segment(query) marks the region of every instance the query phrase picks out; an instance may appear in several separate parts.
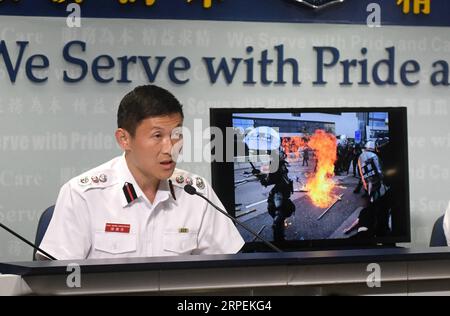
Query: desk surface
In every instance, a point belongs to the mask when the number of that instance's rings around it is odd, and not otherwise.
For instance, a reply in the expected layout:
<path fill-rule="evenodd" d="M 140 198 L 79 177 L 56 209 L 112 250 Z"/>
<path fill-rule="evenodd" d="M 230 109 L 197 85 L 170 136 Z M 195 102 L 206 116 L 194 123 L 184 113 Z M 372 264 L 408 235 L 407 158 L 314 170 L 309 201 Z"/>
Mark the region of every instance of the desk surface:
<path fill-rule="evenodd" d="M 406 262 L 436 260 L 450 260 L 450 248 L 433 248 L 419 249 L 397 248 L 370 249 L 350 250 L 320 251 L 275 253 L 258 253 L 227 255 L 167 257 L 98 260 L 68 261 L 25 262 L 9 263 L 0 263 L 0 273 L 27 276 L 66 274 L 67 264 L 78 264 L 82 269 L 83 273 L 116 272 L 170 270 L 185 269 L 196 269 L 269 266 L 292 265 L 300 266 L 305 265 L 318 265 L 379 262 Z"/>

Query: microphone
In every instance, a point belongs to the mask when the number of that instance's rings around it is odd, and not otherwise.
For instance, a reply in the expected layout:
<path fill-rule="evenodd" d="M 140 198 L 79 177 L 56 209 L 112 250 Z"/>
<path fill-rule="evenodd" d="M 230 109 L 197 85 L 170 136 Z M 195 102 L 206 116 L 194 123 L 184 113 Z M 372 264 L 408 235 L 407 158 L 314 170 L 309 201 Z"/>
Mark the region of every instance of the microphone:
<path fill-rule="evenodd" d="M 189 194 L 190 195 L 196 195 L 200 197 L 206 201 L 217 210 L 224 215 L 230 219 L 235 223 L 259 239 L 263 242 L 269 247 L 277 252 L 282 253 L 283 251 L 274 245 L 270 242 L 266 240 L 262 237 L 256 232 L 240 221 L 230 215 L 225 211 L 221 209 L 217 206 L 211 201 L 203 195 L 198 192 L 197 192 L 196 188 L 191 185 L 186 185 L 184 188 L 185 192 Z"/>
<path fill-rule="evenodd" d="M 20 235 L 1 223 L 0 222 L 0 227 L 2 228 L 19 239 L 33 248 L 43 254 L 51 260 L 55 261 L 57 259 L 38 247 L 39 246 L 37 246 Z"/>

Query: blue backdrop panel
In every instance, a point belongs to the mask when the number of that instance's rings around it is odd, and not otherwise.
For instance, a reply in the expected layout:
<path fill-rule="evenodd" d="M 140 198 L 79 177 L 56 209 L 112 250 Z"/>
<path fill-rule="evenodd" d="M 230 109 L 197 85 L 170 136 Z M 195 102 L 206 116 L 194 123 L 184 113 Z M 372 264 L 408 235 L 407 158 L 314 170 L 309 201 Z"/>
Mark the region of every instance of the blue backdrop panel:
<path fill-rule="evenodd" d="M 190 5 L 184 0 L 157 0 L 153 6 L 146 7 L 143 0 L 139 0 L 134 4 L 122 5 L 116 0 L 85 0 L 82 6 L 82 16 L 87 17 L 110 18 L 157 19 L 209 20 L 232 21 L 246 21 L 308 23 L 330 23 L 365 24 L 367 17 L 367 6 L 371 3 L 379 3 L 382 8 L 382 24 L 389 25 L 434 26 L 450 26 L 450 0 L 431 0 L 431 6 L 432 10 L 430 15 L 424 15 L 404 14 L 401 7 L 396 4 L 397 0 L 347 0 L 342 4 L 330 7 L 324 10 L 316 11 L 298 3 L 294 0 L 213 0 L 213 9 L 203 9 L 201 0 L 194 0 Z M 46 16 L 57 17 L 67 16 L 65 5 L 55 4 L 48 0 L 22 0 L 16 4 L 9 0 L 5 0 L 0 6 L 0 15 Z M 417 0 L 404 0 L 412 3 Z"/>

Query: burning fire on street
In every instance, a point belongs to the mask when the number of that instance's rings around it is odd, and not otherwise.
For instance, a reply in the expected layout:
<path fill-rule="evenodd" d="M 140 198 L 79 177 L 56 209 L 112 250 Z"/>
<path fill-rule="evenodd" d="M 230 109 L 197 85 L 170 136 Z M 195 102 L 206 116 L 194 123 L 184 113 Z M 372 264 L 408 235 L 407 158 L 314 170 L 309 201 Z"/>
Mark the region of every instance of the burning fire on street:
<path fill-rule="evenodd" d="M 317 162 L 317 166 L 315 174 L 308 181 L 306 186 L 307 188 L 309 197 L 314 205 L 321 208 L 326 208 L 331 206 L 336 201 L 336 197 L 332 193 L 332 192 L 336 185 L 333 179 L 335 167 L 335 163 L 337 159 L 337 140 L 335 136 L 322 130 L 317 130 L 313 136 L 311 136 L 308 146 L 315 151 Z"/>

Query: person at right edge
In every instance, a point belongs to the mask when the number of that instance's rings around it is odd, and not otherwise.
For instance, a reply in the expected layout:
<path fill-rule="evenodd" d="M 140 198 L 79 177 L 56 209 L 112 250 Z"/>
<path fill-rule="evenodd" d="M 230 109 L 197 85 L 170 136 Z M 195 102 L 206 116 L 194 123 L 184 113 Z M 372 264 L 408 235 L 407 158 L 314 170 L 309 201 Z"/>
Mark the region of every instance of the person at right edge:
<path fill-rule="evenodd" d="M 450 247 L 450 202 L 449 202 L 444 219 L 444 225 L 443 223 L 444 228 L 444 232 L 446 237 L 448 247 L 449 245 Z"/>

